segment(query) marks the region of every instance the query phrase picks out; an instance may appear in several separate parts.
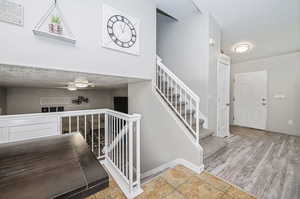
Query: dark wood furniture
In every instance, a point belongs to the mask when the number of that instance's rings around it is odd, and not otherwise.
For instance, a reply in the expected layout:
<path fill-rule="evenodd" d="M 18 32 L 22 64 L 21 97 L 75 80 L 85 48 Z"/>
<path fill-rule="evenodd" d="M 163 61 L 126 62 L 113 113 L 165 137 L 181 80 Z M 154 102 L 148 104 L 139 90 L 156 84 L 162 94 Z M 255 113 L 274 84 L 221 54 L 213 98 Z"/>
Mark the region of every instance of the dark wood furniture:
<path fill-rule="evenodd" d="M 95 157 L 80 134 L 69 134 L 71 135 L 55 136 L 27 141 L 4 144 L 0 145 L 0 199 L 47 199 L 51 198 L 58 199 L 75 199 L 84 198 L 101 190 L 108 187 L 109 176 Z"/>

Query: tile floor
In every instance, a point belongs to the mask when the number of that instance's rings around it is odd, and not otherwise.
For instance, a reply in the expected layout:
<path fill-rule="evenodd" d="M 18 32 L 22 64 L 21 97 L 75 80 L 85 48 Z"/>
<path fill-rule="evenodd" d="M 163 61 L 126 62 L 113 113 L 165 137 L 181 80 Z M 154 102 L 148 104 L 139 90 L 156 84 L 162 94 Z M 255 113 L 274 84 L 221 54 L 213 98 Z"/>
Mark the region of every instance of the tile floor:
<path fill-rule="evenodd" d="M 254 199 L 256 198 L 250 195 L 236 187 L 227 183 L 221 179 L 210 174 L 205 172 L 198 174 L 182 166 L 177 166 L 177 167 L 167 170 L 157 177 L 146 183 L 142 187 L 144 191 L 141 195 L 134 199 Z M 126 199 L 126 198 L 113 180 L 110 180 L 110 186 L 106 189 L 91 196 L 85 199 Z"/>

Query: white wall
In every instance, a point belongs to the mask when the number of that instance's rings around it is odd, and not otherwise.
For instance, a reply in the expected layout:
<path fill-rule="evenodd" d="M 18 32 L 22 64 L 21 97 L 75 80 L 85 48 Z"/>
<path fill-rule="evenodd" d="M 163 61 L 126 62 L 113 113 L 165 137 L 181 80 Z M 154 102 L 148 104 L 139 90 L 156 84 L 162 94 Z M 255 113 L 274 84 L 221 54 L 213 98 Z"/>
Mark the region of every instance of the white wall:
<path fill-rule="evenodd" d="M 4 88 L 0 88 L 0 115 L 5 115 L 6 113 L 6 89 Z"/>
<path fill-rule="evenodd" d="M 218 82 L 217 76 L 218 68 L 217 70 L 218 63 L 218 59 L 220 55 L 221 49 L 221 39 L 222 35 L 221 32 L 221 28 L 220 26 L 215 19 L 211 16 L 210 15 L 210 19 L 209 24 L 210 22 L 209 31 L 209 37 L 215 41 L 215 45 L 209 47 L 209 81 L 208 86 L 209 84 L 208 95 L 208 127 L 211 129 L 216 130 L 217 128 L 217 105 L 218 89 L 217 80 Z"/>
<path fill-rule="evenodd" d="M 199 167 L 203 165 L 203 152 L 201 148 L 193 144 L 190 139 L 185 133 L 190 133 L 182 124 L 174 113 L 169 108 L 158 94 L 152 90 L 152 85 L 151 81 L 132 84 L 129 84 L 128 88 L 129 102 L 129 113 L 139 113 L 142 115 L 141 124 L 141 169 L 142 173 L 156 168 L 171 161 L 178 159 L 183 159 Z"/>
<path fill-rule="evenodd" d="M 162 59 L 164 64 L 173 72 L 199 96 L 201 101 L 200 106 L 201 111 L 207 116 L 208 110 L 207 98 L 208 96 L 208 77 L 209 71 L 208 67 L 209 63 L 209 47 L 208 43 L 209 39 L 209 16 L 205 14 L 194 13 L 190 16 L 182 19 L 176 22 L 164 16 L 158 15 L 157 20 L 157 50 L 158 54 Z"/>
<path fill-rule="evenodd" d="M 271 131 L 285 133 L 287 134 L 300 135 L 300 66 L 300 52 L 279 56 L 262 59 L 246 62 L 235 64 L 232 67 L 232 73 L 231 100 L 234 95 L 233 92 L 233 80 L 234 74 L 246 72 L 252 72 L 266 70 L 268 73 L 268 110 L 267 129 Z M 284 99 L 275 99 L 273 95 L 282 94 L 287 97 Z M 289 126 L 288 122 L 289 120 L 293 120 L 294 124 Z M 231 122 L 232 124 L 233 110 L 233 106 L 231 112 Z"/>
<path fill-rule="evenodd" d="M 217 115 L 217 60 L 220 53 L 221 43 L 221 29 L 215 19 L 207 13 L 193 13 L 191 16 L 181 19 L 177 22 L 171 20 L 163 16 L 158 16 L 157 21 L 157 51 L 159 56 L 163 59 L 163 63 L 169 68 L 200 97 L 200 110 L 208 118 L 208 127 L 212 129 L 216 129 Z M 214 46 L 209 46 L 209 38 L 212 38 L 216 41 Z"/>
<path fill-rule="evenodd" d="M 0 22 L 0 63 L 56 69 L 113 75 L 144 78 L 148 79 L 153 77 L 155 66 L 155 56 L 156 12 L 155 1 L 143 0 L 129 0 L 131 1 L 117 0 L 112 1 L 106 0 L 68 0 L 58 1 L 65 17 L 72 31 L 77 39 L 77 44 L 74 46 L 59 41 L 42 38 L 33 35 L 32 30 L 48 9 L 52 1 L 46 0 L 13 0 L 24 5 L 25 13 L 24 20 L 24 27 L 20 27 L 6 23 Z M 134 56 L 102 48 L 102 7 L 103 3 L 107 3 L 113 7 L 122 11 L 141 20 L 140 38 L 141 56 Z"/>
<path fill-rule="evenodd" d="M 80 105 L 71 104 L 65 106 L 65 111 L 80 110 L 88 109 L 113 108 L 112 97 L 112 91 L 108 90 L 97 90 L 75 91 L 72 92 L 65 89 L 49 89 L 27 88 L 7 88 L 7 114 L 10 115 L 18 114 L 37 113 L 41 113 L 40 97 L 68 97 L 76 99 L 79 96 L 83 96 L 89 98 L 89 103 Z"/>

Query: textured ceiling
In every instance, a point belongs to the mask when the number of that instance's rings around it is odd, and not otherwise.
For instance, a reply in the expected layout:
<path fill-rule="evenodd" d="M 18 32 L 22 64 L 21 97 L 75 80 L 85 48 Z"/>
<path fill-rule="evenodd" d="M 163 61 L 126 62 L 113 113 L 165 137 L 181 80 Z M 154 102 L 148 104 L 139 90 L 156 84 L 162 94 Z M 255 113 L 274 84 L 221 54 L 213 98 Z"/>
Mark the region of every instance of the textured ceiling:
<path fill-rule="evenodd" d="M 222 28 L 223 36 L 222 48 L 233 60 L 233 62 L 239 62 L 288 53 L 289 52 L 300 51 L 300 0 L 157 0 L 158 7 L 163 7 L 165 11 L 174 16 L 184 16 L 193 10 L 191 6 L 193 1 L 197 5 L 200 10 L 204 12 L 209 12 L 215 17 Z M 232 45 L 242 41 L 248 41 L 254 44 L 254 49 L 249 53 L 239 55 L 232 53 Z"/>
<path fill-rule="evenodd" d="M 72 82 L 77 78 L 86 78 L 90 82 L 95 84 L 95 88 L 87 88 L 90 89 L 110 89 L 126 87 L 128 83 L 133 83 L 141 81 L 145 81 L 140 79 L 119 77 L 111 76 L 107 76 L 95 74 L 80 73 L 76 72 L 71 72 L 56 70 L 39 69 L 39 68 L 24 67 L 7 65 L 0 65 L 0 87 L 24 87 L 47 88 L 63 88 L 67 86 L 68 82 Z"/>

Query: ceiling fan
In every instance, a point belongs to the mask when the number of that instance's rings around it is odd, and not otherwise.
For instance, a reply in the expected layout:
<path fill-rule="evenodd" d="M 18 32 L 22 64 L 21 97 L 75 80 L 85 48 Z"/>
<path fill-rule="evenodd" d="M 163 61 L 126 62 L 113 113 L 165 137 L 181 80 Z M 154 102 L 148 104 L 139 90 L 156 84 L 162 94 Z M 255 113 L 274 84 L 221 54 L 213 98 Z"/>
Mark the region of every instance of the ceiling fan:
<path fill-rule="evenodd" d="M 77 78 L 72 82 L 68 82 L 67 86 L 65 87 L 61 87 L 59 88 L 64 88 L 69 90 L 70 91 L 75 91 L 82 88 L 93 87 L 91 88 L 95 87 L 95 84 L 90 82 L 85 78 Z"/>

